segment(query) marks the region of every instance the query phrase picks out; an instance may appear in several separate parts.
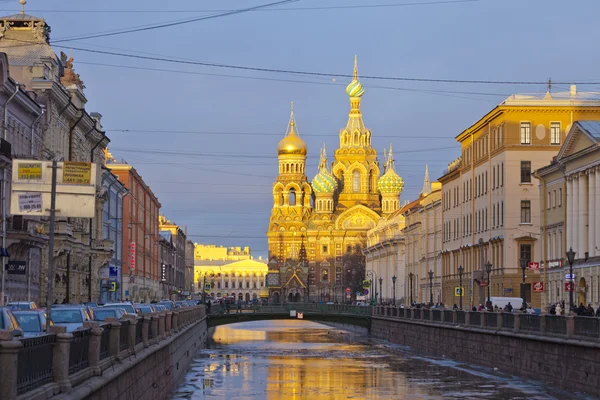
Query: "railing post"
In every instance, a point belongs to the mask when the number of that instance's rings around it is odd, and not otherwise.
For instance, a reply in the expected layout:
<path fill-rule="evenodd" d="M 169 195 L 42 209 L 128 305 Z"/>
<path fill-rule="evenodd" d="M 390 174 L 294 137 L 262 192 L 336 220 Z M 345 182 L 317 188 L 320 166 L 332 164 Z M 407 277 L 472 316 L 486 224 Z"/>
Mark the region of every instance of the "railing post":
<path fill-rule="evenodd" d="M 8 400 L 12 400 L 16 399 L 17 393 L 17 376 L 18 354 L 20 350 L 23 346 L 21 342 L 13 339 L 13 335 L 12 331 L 6 330 L 0 330 L 0 393 L 2 393 L 2 398 L 6 398 Z"/>
<path fill-rule="evenodd" d="M 453 324 L 457 324 L 457 310 L 452 310 L 452 322 Z"/>
<path fill-rule="evenodd" d="M 88 352 L 89 367 L 91 368 L 93 375 L 101 375 L 101 370 L 99 366 L 100 355 L 101 341 L 101 336 L 104 329 L 100 327 L 100 323 L 95 321 L 88 321 L 83 323 L 85 328 L 90 328 L 90 332 Z"/>
<path fill-rule="evenodd" d="M 434 309 L 432 308 L 428 311 L 430 311 L 429 316 L 429 321 L 432 322 L 433 322 L 434 318 Z"/>
<path fill-rule="evenodd" d="M 142 316 L 142 339 L 144 348 L 145 348 L 149 347 L 150 343 L 149 342 L 149 328 L 151 317 L 147 316 Z"/>
<path fill-rule="evenodd" d="M 521 322 L 520 318 L 521 314 L 519 313 L 514 313 L 514 333 L 519 332 L 520 328 L 520 322 Z"/>
<path fill-rule="evenodd" d="M 53 350 L 52 371 L 53 381 L 59 385 L 61 393 L 69 393 L 71 390 L 71 384 L 68 377 L 69 375 L 69 367 L 70 347 L 73 337 L 72 333 L 66 333 L 66 327 L 62 326 L 51 326 L 51 332 L 56 334 L 56 341 Z M 118 337 L 118 331 L 117 333 L 117 339 Z"/>
<path fill-rule="evenodd" d="M 573 314 L 570 314 L 565 316 L 566 319 L 567 337 L 571 338 L 571 337 L 575 336 L 575 318 Z"/>
<path fill-rule="evenodd" d="M 110 317 L 112 318 L 106 318 L 105 322 L 110 323 L 111 327 L 110 326 L 109 341 L 109 356 L 119 359 L 120 345 L 120 334 L 121 324 L 116 318 Z"/>
<path fill-rule="evenodd" d="M 159 324 L 158 331 L 160 339 L 158 340 L 164 340 L 166 339 L 165 324 L 165 320 L 166 316 L 165 313 L 160 313 L 159 316 Z"/>
<path fill-rule="evenodd" d="M 160 341 L 158 328 L 159 324 L 159 320 L 158 313 L 152 313 L 152 318 L 151 322 L 152 326 L 152 330 L 154 334 L 154 336 L 152 339 L 152 344 L 158 343 Z"/>
<path fill-rule="evenodd" d="M 497 315 L 497 320 L 496 324 L 497 326 L 497 330 L 501 330 L 503 327 L 503 314 L 502 312 L 498 312 Z"/>
<path fill-rule="evenodd" d="M 130 323 L 129 326 L 128 338 L 129 342 L 129 348 L 130 354 L 135 354 L 136 334 L 136 326 L 138 322 L 137 316 L 129 314 L 127 314 L 123 316 L 124 319 L 128 319 Z"/>
<path fill-rule="evenodd" d="M 487 325 L 486 316 L 487 311 L 482 311 L 484 312 L 480 312 L 480 324 L 481 328 L 486 328 Z"/>
<path fill-rule="evenodd" d="M 179 330 L 179 321 L 178 323 L 179 318 L 179 314 L 177 311 L 173 311 L 172 314 L 173 314 L 172 319 L 172 329 L 176 334 Z"/>
<path fill-rule="evenodd" d="M 167 312 L 166 313 L 166 331 L 168 336 L 171 336 L 172 334 L 172 321 L 173 313 L 169 311 Z"/>
<path fill-rule="evenodd" d="M 470 312 L 468 311 L 464 311 L 465 315 L 465 326 L 469 327 L 470 325 Z"/>
<path fill-rule="evenodd" d="M 544 313 L 539 316 L 540 320 L 540 331 L 543 337 L 544 336 L 546 335 L 546 314 Z"/>

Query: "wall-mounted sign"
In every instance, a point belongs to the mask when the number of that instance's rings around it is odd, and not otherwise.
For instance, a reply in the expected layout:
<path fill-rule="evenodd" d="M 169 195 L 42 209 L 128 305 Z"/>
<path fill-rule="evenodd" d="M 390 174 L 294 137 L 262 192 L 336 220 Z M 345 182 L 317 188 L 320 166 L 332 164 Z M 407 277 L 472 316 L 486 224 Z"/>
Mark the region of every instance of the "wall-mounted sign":
<path fill-rule="evenodd" d="M 19 164 L 18 163 L 17 174 L 19 180 L 42 180 L 42 162 L 23 162 Z"/>
<path fill-rule="evenodd" d="M 130 245 L 130 269 L 133 270 L 135 269 L 135 260 L 136 250 L 136 246 L 135 242 L 131 242 Z"/>
<path fill-rule="evenodd" d="M 77 162 L 65 161 L 63 167 L 63 184 L 68 184 L 89 185 L 91 181 L 91 163 L 85 162 Z"/>
<path fill-rule="evenodd" d="M 23 193 L 18 193 L 18 206 L 19 212 L 37 212 L 41 213 L 43 208 L 42 193 L 40 192 L 27 192 Z"/>
<path fill-rule="evenodd" d="M 540 268 L 540 263 L 538 262 L 529 262 L 528 267 L 530 268 L 528 269 L 539 270 Z"/>
<path fill-rule="evenodd" d="M 26 273 L 26 262 L 24 261 L 8 261 L 5 268 L 8 274 L 23 275 L 27 274 Z"/>
<path fill-rule="evenodd" d="M 455 287 L 454 289 L 455 297 L 464 297 L 464 288 L 462 287 Z"/>
<path fill-rule="evenodd" d="M 565 282 L 565 291 L 568 292 L 574 292 L 574 282 Z"/>
<path fill-rule="evenodd" d="M 543 292 L 544 290 L 544 282 L 533 282 L 533 292 Z"/>

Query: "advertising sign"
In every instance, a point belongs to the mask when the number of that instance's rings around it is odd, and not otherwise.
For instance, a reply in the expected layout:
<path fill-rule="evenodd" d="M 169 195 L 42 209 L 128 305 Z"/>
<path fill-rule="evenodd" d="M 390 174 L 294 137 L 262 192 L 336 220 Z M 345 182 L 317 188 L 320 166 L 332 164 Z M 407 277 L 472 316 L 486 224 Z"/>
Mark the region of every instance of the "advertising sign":
<path fill-rule="evenodd" d="M 162 282 L 166 282 L 166 266 L 163 262 L 161 265 L 161 280 Z"/>
<path fill-rule="evenodd" d="M 62 182 L 65 184 L 89 185 L 91 181 L 91 163 L 85 162 L 77 162 L 65 161 L 63 167 L 63 178 Z"/>
<path fill-rule="evenodd" d="M 135 258 L 136 246 L 135 242 L 130 242 L 130 269 L 133 270 L 135 269 Z"/>
<path fill-rule="evenodd" d="M 540 265 L 539 262 L 529 262 L 528 267 L 530 268 L 528 269 L 538 270 L 540 269 Z"/>
<path fill-rule="evenodd" d="M 455 287 L 454 289 L 455 297 L 464 297 L 464 288 L 462 287 Z"/>
<path fill-rule="evenodd" d="M 566 273 L 568 274 L 565 274 L 565 280 L 574 280 L 576 278 L 576 274 L 572 274 L 572 276 L 570 273 Z"/>
<path fill-rule="evenodd" d="M 27 274 L 26 273 L 26 262 L 24 261 L 8 261 L 5 268 L 8 274 L 23 275 Z"/>
<path fill-rule="evenodd" d="M 533 292 L 543 292 L 544 290 L 544 282 L 533 282 Z"/>
<path fill-rule="evenodd" d="M 574 282 L 565 282 L 565 291 L 568 292 L 574 292 Z"/>
<path fill-rule="evenodd" d="M 26 192 L 24 193 L 18 193 L 18 208 L 20 212 L 37 212 L 41 213 L 43 204 L 42 197 L 42 192 Z"/>
<path fill-rule="evenodd" d="M 549 261 L 548 264 L 548 268 L 550 269 L 557 268 L 561 268 L 562 266 L 562 260 L 556 260 L 554 261 Z"/>
<path fill-rule="evenodd" d="M 19 180 L 42 180 L 42 162 L 24 162 L 19 164 L 18 163 L 17 174 Z"/>

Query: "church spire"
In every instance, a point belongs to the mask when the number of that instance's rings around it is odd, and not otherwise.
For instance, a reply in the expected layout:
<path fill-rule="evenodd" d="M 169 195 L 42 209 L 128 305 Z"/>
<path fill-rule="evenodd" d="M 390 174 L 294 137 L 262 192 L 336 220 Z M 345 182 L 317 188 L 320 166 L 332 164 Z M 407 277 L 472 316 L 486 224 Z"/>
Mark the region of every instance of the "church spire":
<path fill-rule="evenodd" d="M 19 2 L 21 5 L 21 9 L 20 14 L 25 14 L 25 6 L 27 2 L 26 0 L 20 0 Z"/>
<path fill-rule="evenodd" d="M 431 186 L 428 169 L 428 165 L 426 165 L 426 168 L 424 180 L 423 189 L 421 193 L 426 196 L 427 194 L 428 196 L 431 192 Z"/>

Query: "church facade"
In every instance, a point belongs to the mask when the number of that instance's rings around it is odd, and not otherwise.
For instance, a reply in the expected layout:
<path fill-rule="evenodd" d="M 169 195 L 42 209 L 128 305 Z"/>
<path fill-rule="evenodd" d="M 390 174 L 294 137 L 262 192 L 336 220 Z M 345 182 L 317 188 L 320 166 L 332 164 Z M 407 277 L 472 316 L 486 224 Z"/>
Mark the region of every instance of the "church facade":
<path fill-rule="evenodd" d="M 310 182 L 306 175 L 306 158 L 308 150 L 297 129 L 293 108 L 285 137 L 278 144 L 279 173 L 273 184 L 273 205 L 267 233 L 269 253 L 269 271 L 266 277 L 272 302 L 289 301 L 345 301 L 357 289 L 356 284 L 364 275 L 364 260 L 362 267 L 357 260 L 363 259 L 361 249 L 366 246 L 366 235 L 369 229 L 375 227 L 382 216 L 390 215 L 399 209 L 403 180 L 395 173 L 391 148 L 388 155 L 384 154 L 385 161 L 383 176 L 376 152 L 371 142 L 371 132 L 364 124 L 360 107 L 364 89 L 358 78 L 357 66 L 355 61 L 353 80 L 345 89 L 351 101 L 347 125 L 339 133 L 339 147 L 335 150 L 333 162 L 328 164 L 325 148 L 321 149 L 318 173 Z"/>

